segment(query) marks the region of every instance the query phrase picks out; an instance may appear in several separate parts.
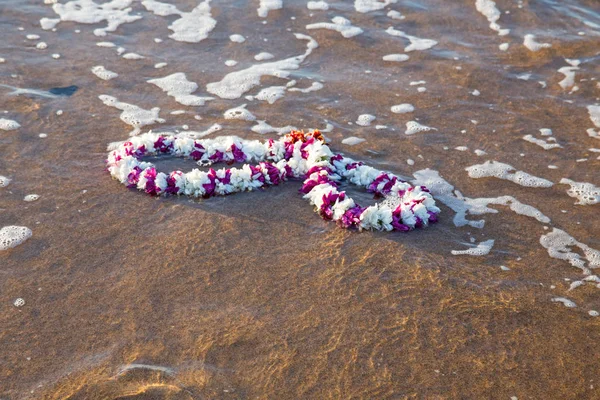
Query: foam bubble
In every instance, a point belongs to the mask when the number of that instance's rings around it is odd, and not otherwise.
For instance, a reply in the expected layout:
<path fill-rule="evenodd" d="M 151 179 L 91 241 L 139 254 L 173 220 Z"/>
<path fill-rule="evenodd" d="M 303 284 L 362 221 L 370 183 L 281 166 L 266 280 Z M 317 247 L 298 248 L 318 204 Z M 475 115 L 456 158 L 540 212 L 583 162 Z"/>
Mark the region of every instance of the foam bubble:
<path fill-rule="evenodd" d="M 16 247 L 24 242 L 32 236 L 32 232 L 29 228 L 22 226 L 4 226 L 0 231 L 0 251 L 5 250 Z"/>
<path fill-rule="evenodd" d="M 227 110 L 223 114 L 225 119 L 231 120 L 233 119 L 238 120 L 253 121 L 257 119 L 251 112 L 246 109 L 247 104 L 243 104 L 243 105 Z"/>
<path fill-rule="evenodd" d="M 234 60 L 227 60 L 223 63 L 227 66 L 230 67 L 232 67 L 238 64 L 238 62 Z"/>
<path fill-rule="evenodd" d="M 374 119 L 375 121 L 376 117 L 374 115 L 366 114 L 362 114 L 361 116 L 360 114 L 356 122 L 357 125 L 364 126 L 369 126 Z"/>
<path fill-rule="evenodd" d="M 576 303 L 569 299 L 562 297 L 556 297 L 551 300 L 552 302 L 556 302 L 561 303 L 566 307 L 569 308 L 573 308 L 577 307 Z"/>
<path fill-rule="evenodd" d="M 542 49 L 549 48 L 553 45 L 546 43 L 541 43 L 536 41 L 535 39 L 535 35 L 531 34 L 527 34 L 524 36 L 524 40 L 523 45 L 528 49 L 533 52 L 536 52 Z"/>
<path fill-rule="evenodd" d="M 329 5 L 327 2 L 323 1 L 309 1 L 307 4 L 307 8 L 310 10 L 327 10 L 329 9 Z"/>
<path fill-rule="evenodd" d="M 11 180 L 10 178 L 0 175 L 0 188 L 8 186 L 10 184 Z"/>
<path fill-rule="evenodd" d="M 246 41 L 245 37 L 239 34 L 233 34 L 229 36 L 230 41 L 236 43 L 242 43 Z"/>
<path fill-rule="evenodd" d="M 100 95 L 99 98 L 105 105 L 116 108 L 122 111 L 120 118 L 123 122 L 135 128 L 130 133 L 131 136 L 139 134 L 143 126 L 150 125 L 157 123 L 163 123 L 166 121 L 159 117 L 160 108 L 155 107 L 150 110 L 146 110 L 134 105 L 122 102 L 121 102 L 115 97 L 107 95 Z"/>
<path fill-rule="evenodd" d="M 585 275 L 591 275 L 591 269 L 600 267 L 600 251 L 594 249 L 578 241 L 566 232 L 555 227 L 552 232 L 541 236 L 540 243 L 547 250 L 550 257 L 566 261 L 573 266 L 582 270 Z M 571 247 L 578 247 L 584 254 L 584 259 L 577 253 L 571 251 Z M 588 264 L 586 267 L 586 260 Z"/>
<path fill-rule="evenodd" d="M 56 53 L 55 53 L 50 56 L 54 59 L 58 59 L 62 56 L 60 54 Z"/>
<path fill-rule="evenodd" d="M 40 42 L 36 44 L 36 48 L 40 50 L 44 50 L 48 48 L 48 47 L 47 43 L 43 42 Z"/>
<path fill-rule="evenodd" d="M 528 174 L 522 171 L 510 172 L 515 170 L 515 168 L 507 164 L 494 161 L 487 161 L 483 164 L 478 164 L 465 168 L 468 173 L 469 177 L 476 179 L 490 177 L 494 177 L 505 180 L 511 181 L 525 187 L 550 187 L 554 185 L 551 181 Z"/>
<path fill-rule="evenodd" d="M 600 203 L 600 188 L 590 183 L 573 181 L 569 179 L 564 178 L 558 183 L 562 184 L 566 184 L 570 185 L 570 189 L 566 192 L 571 197 L 579 199 L 575 204 L 584 205 L 591 205 L 595 204 Z"/>
<path fill-rule="evenodd" d="M 385 32 L 393 36 L 402 37 L 409 40 L 410 44 L 404 49 L 405 52 L 418 51 L 430 49 L 438 44 L 438 42 L 434 40 L 430 39 L 426 39 L 420 38 L 413 36 L 407 34 L 402 31 L 397 30 L 390 26 Z"/>
<path fill-rule="evenodd" d="M 210 0 L 205 0 L 189 12 L 180 11 L 176 6 L 159 2 L 155 0 L 144 0 L 142 3 L 146 9 L 160 16 L 177 15 L 181 16 L 167 27 L 174 32 L 168 36 L 176 41 L 191 43 L 197 43 L 207 38 L 209 33 L 215 28 L 217 22 L 211 15 Z"/>
<path fill-rule="evenodd" d="M 353 146 L 361 143 L 367 140 L 365 139 L 352 136 L 342 140 L 342 144 Z"/>
<path fill-rule="evenodd" d="M 390 10 L 387 14 L 388 17 L 393 19 L 400 20 L 402 20 L 406 18 L 398 11 L 394 10 Z"/>
<path fill-rule="evenodd" d="M 44 17 L 40 19 L 40 25 L 43 30 L 50 30 L 55 28 L 57 24 L 62 20 L 58 19 L 52 19 Z"/>
<path fill-rule="evenodd" d="M 587 105 L 588 112 L 591 120 L 597 128 L 600 128 L 600 106 L 594 105 L 589 105 L 588 107 Z"/>
<path fill-rule="evenodd" d="M 99 78 L 105 80 L 109 80 L 118 77 L 118 74 L 109 70 L 105 69 L 105 67 L 103 66 L 96 66 L 92 67 L 91 72 Z"/>
<path fill-rule="evenodd" d="M 265 134 L 274 132 L 280 135 L 286 134 L 293 130 L 298 130 L 295 126 L 290 125 L 282 127 L 274 127 L 268 124 L 263 120 L 259 120 L 261 121 L 257 121 L 257 125 L 255 125 L 250 129 L 254 132 L 261 134 Z M 326 133 L 326 130 L 321 131 Z"/>
<path fill-rule="evenodd" d="M 311 92 L 321 90 L 324 86 L 322 83 L 318 82 L 313 82 L 310 87 L 304 88 L 291 88 L 287 91 L 294 92 L 308 93 Z"/>
<path fill-rule="evenodd" d="M 573 87 L 575 84 L 575 75 L 576 71 L 580 69 L 578 66 L 581 62 L 578 60 L 573 60 L 565 59 L 571 66 L 560 67 L 557 71 L 565 76 L 559 83 L 559 86 L 563 89 L 567 89 Z"/>
<path fill-rule="evenodd" d="M 153 66 L 155 67 L 153 68 L 160 69 L 168 65 L 166 62 L 160 62 L 162 63 L 157 63 Z"/>
<path fill-rule="evenodd" d="M 404 54 L 390 54 L 382 57 L 383 60 L 385 61 L 398 62 L 402 62 L 408 60 L 410 57 L 408 55 Z"/>
<path fill-rule="evenodd" d="M 114 32 L 121 24 L 135 22 L 143 17 L 129 14 L 133 10 L 129 7 L 133 0 L 113 0 L 99 5 L 92 0 L 73 0 L 63 4 L 57 3 L 53 4 L 52 8 L 59 16 L 61 21 L 68 21 L 86 24 L 96 24 L 106 20 L 107 26 L 104 28 L 97 28 L 92 32 L 97 36 L 106 36 L 107 32 Z"/>
<path fill-rule="evenodd" d="M 487 154 L 488 153 L 483 150 L 478 149 L 474 150 L 474 153 L 478 156 L 482 156 Z"/>
<path fill-rule="evenodd" d="M 189 106 L 201 106 L 205 104 L 205 102 L 213 99 L 213 97 L 202 97 L 190 94 L 197 90 L 198 85 L 194 82 L 187 80 L 185 73 L 179 72 L 180 73 L 175 73 L 162 78 L 148 80 L 147 82 L 157 86 L 167 93 L 167 95 L 172 96 L 178 103 Z"/>
<path fill-rule="evenodd" d="M 375 0 L 355 0 L 354 5 L 356 11 L 360 13 L 366 13 L 382 9 L 390 4 L 396 3 L 397 0 L 385 0 L 381 1 Z"/>
<path fill-rule="evenodd" d="M 33 202 L 39 199 L 40 197 L 39 195 L 35 194 L 29 194 L 24 197 L 24 201 L 29 202 Z"/>
<path fill-rule="evenodd" d="M 17 122 L 13 120 L 2 118 L 0 118 L 0 129 L 6 131 L 15 130 L 19 128 L 20 128 L 20 124 Z"/>
<path fill-rule="evenodd" d="M 488 255 L 493 247 L 495 240 L 491 239 L 480 243 L 475 247 L 464 250 L 452 250 L 451 253 L 453 255 L 462 255 L 481 256 Z"/>
<path fill-rule="evenodd" d="M 489 27 L 494 31 L 498 32 L 498 35 L 503 36 L 507 35 L 511 31 L 508 29 L 502 29 L 497 23 L 501 15 L 500 10 L 496 7 L 496 3 L 491 0 L 476 0 L 475 4 L 478 12 L 485 16 L 490 24 Z"/>
<path fill-rule="evenodd" d="M 498 46 L 501 51 L 507 51 L 509 47 L 509 43 L 503 43 Z"/>
<path fill-rule="evenodd" d="M 345 38 L 351 38 L 364 32 L 361 28 L 351 25 L 351 21 L 341 16 L 337 16 L 331 19 L 332 23 L 328 23 L 324 22 L 320 23 L 315 23 L 307 25 L 305 28 L 309 30 L 314 29 L 324 29 L 333 30 L 338 32 Z"/>
<path fill-rule="evenodd" d="M 259 17 L 266 18 L 268 15 L 269 11 L 282 9 L 283 5 L 282 0 L 260 0 L 259 8 L 257 9 L 257 13 Z"/>
<path fill-rule="evenodd" d="M 207 91 L 222 98 L 229 99 L 235 99 L 240 97 L 245 93 L 254 87 L 260 84 L 260 80 L 262 76 L 267 75 L 283 78 L 287 78 L 292 70 L 298 69 L 300 65 L 305 59 L 319 45 L 310 36 L 299 34 L 295 34 L 296 38 L 308 41 L 306 52 L 302 55 L 281 60 L 254 65 L 244 70 L 232 72 L 226 75 L 221 81 L 207 84 Z"/>
<path fill-rule="evenodd" d="M 266 52 L 262 52 L 254 56 L 254 59 L 258 61 L 262 61 L 272 59 L 275 57 L 270 53 Z"/>
<path fill-rule="evenodd" d="M 523 136 L 523 140 L 537 145 L 541 147 L 545 150 L 548 150 L 556 148 L 562 148 L 561 144 L 555 143 L 550 143 L 546 140 L 540 139 L 534 137 L 530 134 Z"/>
<path fill-rule="evenodd" d="M 129 60 L 138 60 L 146 58 L 136 53 L 130 52 L 123 55 L 122 58 Z"/>
<path fill-rule="evenodd" d="M 433 130 L 438 130 L 435 128 L 429 127 L 421 124 L 415 121 L 410 121 L 406 123 L 406 129 L 405 134 L 408 135 L 412 135 L 417 133 L 430 131 Z"/>
<path fill-rule="evenodd" d="M 272 104 L 280 98 L 284 97 L 287 86 L 271 86 L 273 87 L 268 87 L 261 90 L 254 98 L 262 101 L 266 101 L 270 104 Z"/>
<path fill-rule="evenodd" d="M 97 42 L 96 45 L 97 46 L 99 47 L 110 48 L 116 47 L 115 43 L 106 41 L 101 41 L 103 42 Z"/>
<path fill-rule="evenodd" d="M 40 36 L 35 34 L 27 34 L 26 37 L 28 40 L 35 40 L 40 39 Z"/>
<path fill-rule="evenodd" d="M 391 107 L 391 111 L 398 114 L 409 113 L 414 112 L 415 109 L 413 105 L 406 103 L 401 104 L 395 105 Z"/>

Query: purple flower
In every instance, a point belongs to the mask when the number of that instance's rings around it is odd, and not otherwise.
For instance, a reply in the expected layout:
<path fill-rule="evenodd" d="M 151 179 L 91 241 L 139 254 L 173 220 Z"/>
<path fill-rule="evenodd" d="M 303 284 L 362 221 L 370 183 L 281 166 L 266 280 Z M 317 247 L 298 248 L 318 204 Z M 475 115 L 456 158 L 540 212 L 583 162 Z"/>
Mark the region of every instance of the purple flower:
<path fill-rule="evenodd" d="M 278 185 L 281 181 L 281 177 L 280 172 L 274 165 L 268 162 L 264 162 L 260 163 L 260 165 L 267 170 L 267 174 L 269 177 L 270 182 L 274 185 Z"/>
<path fill-rule="evenodd" d="M 167 178 L 167 187 L 165 191 L 165 192 L 171 194 L 178 194 L 180 188 L 176 186 L 176 178 L 181 175 L 184 174 L 180 171 L 173 171 Z"/>
<path fill-rule="evenodd" d="M 209 197 L 213 195 L 216 187 L 216 172 L 214 169 L 210 168 L 208 173 L 207 176 L 208 177 L 210 182 L 202 185 L 205 190 L 204 198 L 205 197 Z"/>
<path fill-rule="evenodd" d="M 338 153 L 339 154 L 336 154 L 330 158 L 330 162 L 333 163 L 335 161 L 339 161 L 343 160 L 343 156 L 342 155 Z"/>
<path fill-rule="evenodd" d="M 150 194 L 151 195 L 158 195 L 161 189 L 157 187 L 155 183 L 156 175 L 157 175 L 156 171 L 157 170 L 153 167 L 146 169 L 144 176 L 146 179 L 145 189 L 146 193 Z"/>
<path fill-rule="evenodd" d="M 320 213 L 325 220 L 331 220 L 333 216 L 333 212 L 332 207 L 338 199 L 342 200 L 346 197 L 344 192 L 337 194 L 330 192 L 329 194 L 323 195 L 322 199 L 323 203 L 320 208 Z"/>
<path fill-rule="evenodd" d="M 429 223 L 434 223 L 438 222 L 438 215 L 436 213 L 429 211 L 428 210 L 429 219 Z"/>
<path fill-rule="evenodd" d="M 200 160 L 204 154 L 205 153 L 205 149 L 200 143 L 194 142 L 194 150 L 190 153 L 190 157 L 196 161 Z"/>
<path fill-rule="evenodd" d="M 322 174 L 318 175 L 316 179 L 309 179 L 305 181 L 300 191 L 301 192 L 306 194 L 310 192 L 314 187 L 319 185 L 322 184 L 327 183 L 335 187 L 337 187 L 336 183 L 331 181 L 327 175 L 320 175 Z"/>
<path fill-rule="evenodd" d="M 302 158 L 307 159 L 309 154 L 305 149 L 307 146 L 313 144 L 315 141 L 316 140 L 312 137 L 311 137 L 303 143 L 302 144 L 300 149 Z"/>
<path fill-rule="evenodd" d="M 355 169 L 359 166 L 361 166 L 364 164 L 361 162 L 355 162 L 346 165 L 346 170 L 351 170 Z"/>
<path fill-rule="evenodd" d="M 220 151 L 217 150 L 214 154 L 209 157 L 210 160 L 214 162 L 219 162 L 224 160 L 224 153 Z"/>
<path fill-rule="evenodd" d="M 230 169 L 226 169 L 225 171 L 225 175 L 223 178 L 219 178 L 219 181 L 224 184 L 228 184 L 230 183 L 231 175 L 231 171 Z"/>
<path fill-rule="evenodd" d="M 159 136 L 159 137 L 154 144 L 154 147 L 157 152 L 165 153 L 169 152 L 172 148 L 173 146 L 172 142 L 168 143 L 168 144 L 165 142 L 165 138 L 163 136 Z"/>
<path fill-rule="evenodd" d="M 395 182 L 394 178 L 392 178 L 386 173 L 382 173 L 374 179 L 367 189 L 369 192 L 373 192 L 377 194 L 386 194 L 386 187 L 388 193 Z M 388 181 L 384 186 L 381 192 L 378 188 L 378 186 L 385 181 Z M 391 181 L 391 186 L 390 184 Z M 389 184 L 389 189 L 388 187 Z"/>
<path fill-rule="evenodd" d="M 360 215 L 364 212 L 365 208 L 363 208 L 358 205 L 349 209 L 344 213 L 340 220 L 341 225 L 346 228 L 354 226 L 358 226 L 360 223 Z"/>
<path fill-rule="evenodd" d="M 131 172 L 129 174 L 127 179 L 128 183 L 127 188 L 132 188 L 136 187 L 139 180 L 140 175 L 142 171 L 140 167 L 139 166 L 135 166 Z"/>
<path fill-rule="evenodd" d="M 246 160 L 246 154 L 239 148 L 234 144 L 231 147 L 232 154 L 233 154 L 235 162 L 245 162 Z"/>
<path fill-rule="evenodd" d="M 256 166 L 250 165 L 251 172 L 252 176 L 251 174 L 252 179 L 256 180 L 264 184 L 265 182 L 265 178 L 262 172 L 261 168 Z"/>

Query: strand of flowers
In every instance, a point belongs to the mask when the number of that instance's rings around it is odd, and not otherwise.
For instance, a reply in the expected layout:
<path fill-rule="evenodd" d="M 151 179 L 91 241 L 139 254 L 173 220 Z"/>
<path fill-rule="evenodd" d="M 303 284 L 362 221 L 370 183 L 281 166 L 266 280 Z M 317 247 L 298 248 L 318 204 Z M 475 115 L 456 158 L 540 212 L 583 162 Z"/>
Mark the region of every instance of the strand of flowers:
<path fill-rule="evenodd" d="M 407 231 L 435 222 L 440 211 L 426 187 L 414 187 L 391 174 L 378 170 L 337 154 L 333 154 L 318 131 L 310 133 L 293 132 L 277 140 L 270 139 L 266 142 L 244 140 L 236 137 L 196 140 L 186 137 L 148 133 L 136 137 L 119 145 L 108 155 L 107 168 L 112 176 L 129 187 L 138 189 L 155 196 L 171 194 L 205 197 L 252 190 L 270 185 L 276 185 L 289 178 L 306 178 L 301 190 L 324 219 L 337 221 L 342 226 L 348 228 Z M 227 168 L 205 171 L 194 169 L 190 172 L 174 171 L 168 174 L 158 172 L 152 163 L 141 161 L 142 157 L 162 154 L 191 158 L 204 166 L 219 162 L 253 162 L 257 164 L 245 164 L 240 168 Z M 337 183 L 342 179 L 363 187 L 377 196 L 385 197 L 386 201 L 364 208 L 355 203 L 346 193 L 337 191 Z"/>
<path fill-rule="evenodd" d="M 324 219 L 336 221 L 343 227 L 348 228 L 354 227 L 360 229 L 393 231 L 391 230 L 407 231 L 437 222 L 437 218 L 440 211 L 429 191 L 425 186 L 414 187 L 392 174 L 370 167 L 336 153 L 331 159 L 328 166 L 316 166 L 309 170 L 300 192 L 315 206 L 317 211 Z M 358 186 L 366 189 L 379 197 L 385 197 L 386 201 L 367 207 L 362 207 L 354 202 L 344 191 L 338 191 L 338 183 L 342 178 Z"/>
<path fill-rule="evenodd" d="M 252 190 L 270 185 L 276 185 L 291 177 L 299 178 L 304 176 L 310 168 L 327 164 L 332 155 L 321 134 L 317 131 L 307 134 L 297 132 L 283 137 L 276 141 L 271 139 L 266 142 L 246 140 L 235 137 L 221 137 L 214 139 L 195 140 L 187 137 L 149 133 L 134 137 L 120 145 L 108 155 L 107 168 L 112 176 L 130 188 L 136 188 L 152 195 L 176 194 L 197 197 L 208 197 Z M 186 173 L 178 170 L 167 174 L 158 171 L 152 163 L 141 161 L 142 157 L 161 154 L 190 158 L 204 165 L 209 165 L 220 162 L 253 162 L 257 164 L 245 164 L 240 168 L 223 168 L 216 170 L 202 171 L 196 168 Z"/>

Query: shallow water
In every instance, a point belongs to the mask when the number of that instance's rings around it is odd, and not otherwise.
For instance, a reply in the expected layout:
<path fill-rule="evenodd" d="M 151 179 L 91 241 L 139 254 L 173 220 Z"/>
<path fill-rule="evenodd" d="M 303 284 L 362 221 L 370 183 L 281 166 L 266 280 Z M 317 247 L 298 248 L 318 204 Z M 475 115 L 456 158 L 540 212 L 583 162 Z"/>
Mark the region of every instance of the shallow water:
<path fill-rule="evenodd" d="M 589 314 L 600 309 L 600 291 L 593 280 L 595 261 L 574 245 L 588 272 L 550 255 L 539 240 L 557 227 L 590 249 L 600 250 L 599 204 L 577 205 L 561 178 L 600 186 L 600 140 L 588 131 L 599 131 L 587 109 L 600 101 L 600 6 L 596 0 L 496 1 L 499 27 L 511 33 L 500 37 L 472 0 L 400 1 L 367 13 L 356 12 L 353 2 L 328 2 L 329 10 L 309 10 L 305 1 L 283 0 L 283 8 L 258 17 L 259 1 L 210 2 L 215 27 L 197 44 L 172 40 L 168 26 L 180 16 L 157 16 L 133 0 L 130 15 L 143 17 L 99 38 L 93 31 L 107 25 L 61 21 L 55 31 L 40 29 L 40 18 L 58 18 L 51 5 L 40 1 L 1 0 L 0 11 L 0 84 L 39 92 L 14 95 L 13 90 L 0 85 L 0 117 L 20 123 L 18 130 L 0 130 L 0 175 L 12 179 L 0 192 L 0 227 L 15 225 L 31 228 L 31 239 L 0 253 L 0 399 L 38 399 L 363 398 L 376 399 L 599 399 L 597 370 L 600 366 L 600 319 Z M 230 135 L 263 140 L 278 134 L 252 132 L 256 122 L 224 119 L 224 111 L 245 104 L 250 112 L 273 127 L 326 128 L 331 149 L 412 180 L 415 171 L 435 170 L 460 193 L 434 193 L 442 211 L 439 224 L 404 234 L 345 231 L 318 217 L 298 192 L 301 182 L 292 181 L 267 190 L 199 201 L 173 197 L 155 198 L 123 187 L 104 170 L 107 143 L 126 140 L 133 127 L 119 120 L 120 110 L 107 106 L 97 97 L 104 94 L 148 110 L 158 106 L 166 122 L 143 126 L 140 131 L 204 131 L 217 122 L 224 128 L 206 137 Z M 293 33 L 307 34 L 319 44 L 286 79 L 267 76 L 236 100 L 208 93 L 207 86 L 232 72 L 306 53 L 308 41 L 295 38 Z M 468 221 L 486 220 L 482 228 L 455 225 L 455 213 L 446 203 L 465 205 L 460 195 L 473 199 L 512 196 L 550 218 L 549 224 L 513 212 L 505 205 L 489 205 L 499 213 L 466 216 Z M 552 182 L 552 187 L 526 187 L 498 177 L 471 178 L 465 168 L 491 160 Z M 179 72 L 199 86 L 193 95 L 216 98 L 201 106 L 185 106 L 148 81 Z M 288 90 L 275 103 L 244 98 L 270 86 L 285 86 L 291 78 L 301 90 L 321 81 L 323 89 L 306 93 Z M 349 38 L 328 29 L 305 29 L 308 24 L 328 22 L 340 15 L 364 32 Z M 388 28 L 439 42 L 429 49 L 405 52 L 410 40 L 385 33 Z M 491 253 L 483 256 L 452 255 L 452 250 L 463 250 L 493 238 Z M 557 70 L 574 65 L 564 59 L 579 60 L 572 84 L 559 84 L 566 76 Z M 527 34 L 551 46 L 533 52 L 522 44 Z M 71 96 L 42 96 L 39 91 L 77 86 Z M 409 120 L 438 129 L 406 136 Z M 90 70 L 99 64 L 119 76 L 103 81 Z M 522 138 L 527 135 L 563 146 L 547 150 Z M 191 161 L 164 160 L 160 168 L 192 168 Z M 184 13 L 200 4 L 196 0 L 172 1 Z M 406 53 L 410 59 L 401 62 L 383 61 L 383 55 Z M 413 104 L 413 113 L 393 114 L 392 105 Z M 355 124 L 362 113 L 377 117 L 368 127 Z M 116 48 L 141 55 L 144 59 L 123 59 Z M 350 136 L 367 140 L 351 147 L 341 142 Z M 270 52 L 275 58 L 257 62 L 255 54 Z M 229 40 L 232 33 L 245 36 L 243 44 Z M 405 19 L 387 17 L 389 10 L 398 10 Z M 353 196 L 370 201 L 367 194 L 350 189 Z M 34 202 L 22 201 L 29 193 L 41 196 Z M 96 42 L 113 42 L 117 47 L 98 47 Z M 561 297 L 574 302 L 576 307 L 564 307 Z M 538 131 L 552 129 L 550 137 Z"/>

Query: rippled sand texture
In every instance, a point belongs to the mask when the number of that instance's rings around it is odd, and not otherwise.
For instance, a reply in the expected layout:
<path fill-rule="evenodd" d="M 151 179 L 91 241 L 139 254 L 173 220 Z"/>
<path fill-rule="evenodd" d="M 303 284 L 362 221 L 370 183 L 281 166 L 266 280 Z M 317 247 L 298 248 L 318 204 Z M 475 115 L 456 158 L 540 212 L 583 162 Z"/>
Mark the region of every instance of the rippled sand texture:
<path fill-rule="evenodd" d="M 195 0 L 175 0 L 178 12 L 156 16 L 136 0 L 129 15 L 142 17 L 100 37 L 93 34 L 107 25 L 59 22 L 55 31 L 40 29 L 40 18 L 59 18 L 50 5 L 38 0 L 5 0 L 0 3 L 0 84 L 44 92 L 14 95 L 11 88 L 0 86 L 0 117 L 19 123 L 18 129 L 0 131 L 0 175 L 12 180 L 0 190 L 0 226 L 26 226 L 33 232 L 28 241 L 0 253 L 0 399 L 512 399 L 600 399 L 597 371 L 600 367 L 600 320 L 592 312 L 600 309 L 593 249 L 600 249 L 599 204 L 576 204 L 561 179 L 600 185 L 598 128 L 587 109 L 600 101 L 600 7 L 596 0 L 495 1 L 501 15 L 479 13 L 475 0 L 401 0 L 369 13 L 356 12 L 353 2 L 328 2 L 330 10 L 309 10 L 305 1 L 283 0 L 283 8 L 258 17 L 259 1 L 215 1 L 199 11 L 204 25 L 217 22 L 202 41 L 173 41 L 168 26 L 200 4 Z M 262 191 L 200 201 L 169 197 L 157 199 L 123 187 L 103 170 L 107 143 L 126 140 L 133 128 L 119 120 L 120 110 L 104 105 L 99 96 L 107 95 L 148 110 L 157 107 L 164 122 L 142 126 L 141 131 L 205 130 L 217 122 L 224 129 L 209 134 L 265 139 L 278 133 L 259 134 L 250 130 L 257 122 L 224 119 L 223 112 L 243 104 L 256 118 L 276 127 L 325 128 L 333 150 L 414 180 L 413 173 L 430 168 L 460 192 L 435 192 L 443 214 L 438 225 L 406 234 L 345 231 L 319 218 L 298 192 L 299 181 Z M 293 32 L 309 35 L 319 44 L 286 79 L 269 76 L 241 96 L 232 100 L 209 93 L 207 84 L 220 81 L 229 73 L 307 53 L 307 40 L 295 38 Z M 466 216 L 469 221 L 485 220 L 485 227 L 454 225 L 455 212 L 466 204 L 462 196 L 473 199 L 510 196 L 539 210 L 538 219 L 516 214 L 505 205 L 490 205 L 499 213 Z M 183 105 L 148 81 L 179 72 L 198 85 L 195 96 L 216 98 L 203 105 Z M 553 183 L 551 187 L 519 186 L 517 178 L 471 177 L 464 168 L 494 160 Z M 572 245 L 587 271 L 550 256 L 539 240 L 558 227 L 582 245 Z M 321 82 L 324 88 L 306 93 L 288 90 L 275 102 L 245 99 L 270 86 L 285 86 L 291 78 L 301 90 Z M 328 23 L 339 15 L 364 32 L 344 35 L 329 29 L 305 29 L 309 24 Z M 405 52 L 411 42 L 397 33 L 437 41 L 432 48 Z M 490 253 L 482 256 L 451 254 L 494 239 Z M 409 120 L 438 129 L 405 135 Z M 49 88 L 79 87 L 72 96 L 47 96 Z M 355 124 L 362 113 L 377 117 L 368 127 Z M 392 105 L 413 104 L 413 112 L 397 114 Z M 546 150 L 523 136 L 562 146 Z M 408 54 L 406 61 L 383 61 L 389 54 Z M 275 58 L 256 62 L 254 55 L 270 52 Z M 232 33 L 245 36 L 243 44 L 229 40 Z M 551 44 L 531 52 L 531 41 Z M 397 10 L 405 19 L 388 17 L 389 10 Z M 35 201 L 22 201 L 30 193 L 41 196 Z M 98 47 L 96 42 L 113 42 L 115 47 Z M 108 80 L 103 70 L 97 66 L 119 75 Z M 191 170 L 192 161 L 179 164 Z"/>

